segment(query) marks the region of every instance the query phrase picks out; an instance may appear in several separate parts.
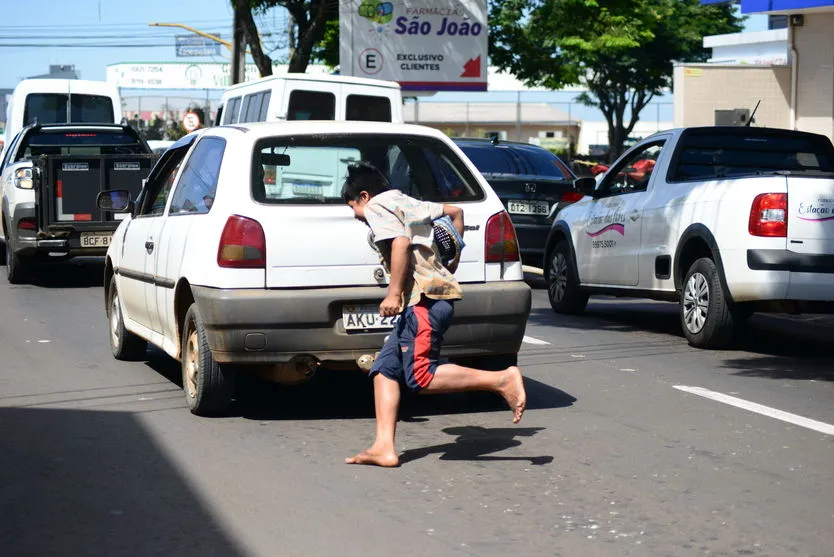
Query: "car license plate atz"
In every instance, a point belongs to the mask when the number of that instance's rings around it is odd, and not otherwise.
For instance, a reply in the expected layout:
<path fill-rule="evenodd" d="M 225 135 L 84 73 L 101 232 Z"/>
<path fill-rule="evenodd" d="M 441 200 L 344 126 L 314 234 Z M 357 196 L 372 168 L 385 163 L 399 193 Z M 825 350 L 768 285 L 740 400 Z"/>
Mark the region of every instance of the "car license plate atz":
<path fill-rule="evenodd" d="M 532 201 L 510 200 L 507 204 L 508 212 L 512 214 L 539 215 L 547 216 L 550 210 L 549 203 L 545 201 Z"/>
<path fill-rule="evenodd" d="M 342 317 L 345 331 L 391 330 L 398 320 L 399 315 L 386 317 L 380 316 L 378 304 L 346 304 L 343 306 Z"/>
<path fill-rule="evenodd" d="M 82 232 L 80 235 L 80 248 L 101 248 L 109 246 L 112 238 L 112 233 L 108 232 Z"/>

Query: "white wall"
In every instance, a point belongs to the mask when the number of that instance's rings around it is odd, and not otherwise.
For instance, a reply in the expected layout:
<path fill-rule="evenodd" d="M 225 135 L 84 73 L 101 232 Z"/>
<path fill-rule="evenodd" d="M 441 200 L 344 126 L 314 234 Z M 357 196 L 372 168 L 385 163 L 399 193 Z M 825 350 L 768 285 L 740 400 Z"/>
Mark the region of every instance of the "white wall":
<path fill-rule="evenodd" d="M 577 153 L 586 155 L 589 154 L 589 145 L 608 145 L 608 126 L 606 121 L 583 121 L 582 126 L 577 145 Z M 638 121 L 631 135 L 633 137 L 644 138 L 656 132 L 673 128 L 673 122 L 657 122 L 654 120 L 646 120 L 644 121 Z"/>

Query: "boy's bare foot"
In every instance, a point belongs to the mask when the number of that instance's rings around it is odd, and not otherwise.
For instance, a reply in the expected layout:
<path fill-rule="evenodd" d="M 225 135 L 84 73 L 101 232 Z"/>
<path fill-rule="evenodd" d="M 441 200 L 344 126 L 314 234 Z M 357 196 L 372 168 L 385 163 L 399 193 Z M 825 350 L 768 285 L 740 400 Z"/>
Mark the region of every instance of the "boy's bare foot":
<path fill-rule="evenodd" d="M 518 367 L 512 366 L 505 370 L 506 378 L 501 388 L 500 392 L 507 402 L 513 412 L 513 423 L 518 423 L 520 422 L 526 406 L 526 393 L 521 373 Z"/>
<path fill-rule="evenodd" d="M 344 460 L 348 464 L 355 464 L 374 465 L 384 467 L 397 467 L 399 464 L 399 459 L 396 453 L 392 450 L 382 450 L 373 446 L 358 454 L 353 457 L 349 457 Z"/>

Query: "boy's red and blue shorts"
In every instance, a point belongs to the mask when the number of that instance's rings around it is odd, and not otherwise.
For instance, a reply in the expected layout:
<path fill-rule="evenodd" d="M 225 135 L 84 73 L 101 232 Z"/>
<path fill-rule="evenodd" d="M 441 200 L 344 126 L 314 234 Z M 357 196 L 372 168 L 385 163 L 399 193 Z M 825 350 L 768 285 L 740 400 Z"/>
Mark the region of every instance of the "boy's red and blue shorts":
<path fill-rule="evenodd" d="M 443 337 L 451 323 L 454 312 L 453 303 L 446 300 L 434 300 L 423 297 L 419 303 L 404 310 L 376 359 L 370 372 L 372 378 L 377 372 L 388 378 L 405 384 L 410 391 L 417 392 L 428 386 L 433 378 L 437 368 Z"/>

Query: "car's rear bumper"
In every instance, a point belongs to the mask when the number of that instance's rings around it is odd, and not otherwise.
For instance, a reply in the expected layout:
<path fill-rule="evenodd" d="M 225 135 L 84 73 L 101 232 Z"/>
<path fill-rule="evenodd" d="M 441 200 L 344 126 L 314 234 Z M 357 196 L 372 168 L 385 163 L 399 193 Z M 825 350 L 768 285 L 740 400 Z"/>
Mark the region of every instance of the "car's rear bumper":
<path fill-rule="evenodd" d="M 13 250 L 17 255 L 25 257 L 33 257 L 39 255 L 58 257 L 93 256 L 105 256 L 108 246 L 94 247 L 81 247 L 81 232 L 113 233 L 118 226 L 118 222 L 82 222 L 76 223 L 70 222 L 53 225 L 48 230 L 39 232 L 19 228 L 20 222 L 25 219 L 36 219 L 36 208 L 34 203 L 22 203 L 16 207 L 14 213 L 11 217 L 14 237 Z"/>
<path fill-rule="evenodd" d="M 191 287 L 207 331 L 209 345 L 217 362 L 244 364 L 284 362 L 299 354 L 309 354 L 323 361 L 355 362 L 360 356 L 378 351 L 389 331 L 365 333 L 347 333 L 342 322 L 342 305 L 357 303 L 379 303 L 385 295 L 384 288 L 368 287 L 306 289 L 219 289 L 204 287 Z M 463 284 L 464 298 L 455 303 L 455 319 L 444 339 L 442 354 L 446 356 L 483 356 L 493 354 L 514 354 L 519 351 L 531 308 L 531 289 L 522 281 Z"/>

